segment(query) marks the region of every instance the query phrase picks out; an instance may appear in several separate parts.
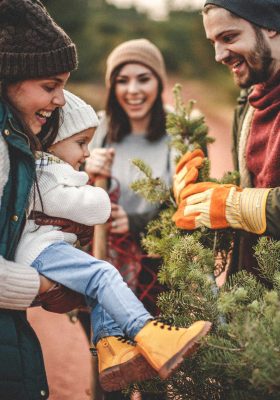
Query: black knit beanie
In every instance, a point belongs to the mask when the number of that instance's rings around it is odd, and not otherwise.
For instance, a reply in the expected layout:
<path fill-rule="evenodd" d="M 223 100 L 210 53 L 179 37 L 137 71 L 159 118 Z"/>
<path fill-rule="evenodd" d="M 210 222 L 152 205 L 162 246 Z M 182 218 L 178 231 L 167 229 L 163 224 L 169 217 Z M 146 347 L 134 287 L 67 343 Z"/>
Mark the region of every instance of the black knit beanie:
<path fill-rule="evenodd" d="M 204 6 L 208 4 L 216 5 L 226 9 L 231 12 L 244 19 L 252 23 L 261 27 L 273 30 L 280 32 L 280 0 L 207 0 Z"/>
<path fill-rule="evenodd" d="M 0 80 L 7 79 L 18 80 L 51 76 L 62 73 L 71 71 L 77 68 L 77 55 L 75 45 L 67 35 L 52 19 L 43 5 L 39 0 L 0 0 Z"/>

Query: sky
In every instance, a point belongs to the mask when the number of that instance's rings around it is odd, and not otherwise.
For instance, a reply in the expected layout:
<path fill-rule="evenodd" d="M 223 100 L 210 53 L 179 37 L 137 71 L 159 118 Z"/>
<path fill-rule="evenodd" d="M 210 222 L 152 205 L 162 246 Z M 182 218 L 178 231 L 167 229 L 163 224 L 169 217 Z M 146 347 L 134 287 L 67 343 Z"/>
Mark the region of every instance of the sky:
<path fill-rule="evenodd" d="M 143 10 L 148 11 L 151 16 L 158 19 L 166 17 L 166 13 L 165 4 L 169 1 L 167 0 L 107 0 L 108 3 L 112 3 L 118 6 L 123 7 L 136 6 L 139 11 Z M 173 3 L 176 7 L 180 8 L 184 5 L 187 5 L 193 8 L 201 8 L 206 0 L 169 0 L 170 3 Z"/>

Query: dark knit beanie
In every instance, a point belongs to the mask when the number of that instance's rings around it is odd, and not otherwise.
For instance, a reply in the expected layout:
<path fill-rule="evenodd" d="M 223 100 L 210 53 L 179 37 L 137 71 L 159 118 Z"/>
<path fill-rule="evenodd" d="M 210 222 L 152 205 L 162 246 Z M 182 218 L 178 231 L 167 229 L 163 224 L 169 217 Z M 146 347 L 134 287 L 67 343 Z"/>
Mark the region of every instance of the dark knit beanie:
<path fill-rule="evenodd" d="M 224 8 L 242 18 L 252 23 L 261 27 L 273 30 L 280 32 L 280 0 L 207 0 L 204 6 L 208 4 L 212 4 Z"/>
<path fill-rule="evenodd" d="M 54 22 L 43 5 L 39 0 L 0 0 L 0 80 L 6 79 L 19 80 L 32 78 L 47 77 L 66 72 L 69 72 L 77 68 L 77 57 L 76 48 L 74 44 L 64 31 Z"/>

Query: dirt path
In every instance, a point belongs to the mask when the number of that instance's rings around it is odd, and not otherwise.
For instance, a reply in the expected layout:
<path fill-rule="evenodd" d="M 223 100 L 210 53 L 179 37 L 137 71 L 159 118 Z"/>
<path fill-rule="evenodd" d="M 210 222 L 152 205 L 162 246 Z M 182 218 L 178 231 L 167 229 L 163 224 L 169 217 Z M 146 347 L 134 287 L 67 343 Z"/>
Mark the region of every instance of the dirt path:
<path fill-rule="evenodd" d="M 56 314 L 47 312 L 39 307 L 28 310 L 28 319 L 36 332 L 40 341 L 42 347 L 47 374 L 50 391 L 50 395 L 49 400 L 90 400 L 91 356 L 89 350 L 89 345 L 86 337 L 79 323 L 72 324 L 66 315 Z"/>

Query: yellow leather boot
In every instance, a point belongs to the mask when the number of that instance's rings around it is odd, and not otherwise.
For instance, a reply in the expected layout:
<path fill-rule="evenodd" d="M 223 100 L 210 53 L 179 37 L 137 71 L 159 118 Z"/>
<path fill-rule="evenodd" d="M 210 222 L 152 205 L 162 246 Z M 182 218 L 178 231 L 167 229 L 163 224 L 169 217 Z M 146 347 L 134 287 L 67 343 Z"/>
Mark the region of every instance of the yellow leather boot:
<path fill-rule="evenodd" d="M 178 368 L 185 358 L 194 352 L 198 346 L 198 340 L 207 334 L 211 327 L 211 323 L 207 321 L 197 321 L 188 328 L 179 328 L 165 324 L 163 320 L 159 318 L 147 323 L 139 332 L 134 339 L 140 352 L 157 372 L 162 379 L 168 378 L 174 370 Z"/>
<path fill-rule="evenodd" d="M 107 392 L 120 390 L 124 388 L 129 384 L 135 382 L 150 379 L 158 374 L 156 372 L 139 352 L 134 343 L 122 337 L 109 336 L 111 337 L 105 337 L 98 341 L 96 348 L 98 356 L 99 376 L 99 380 L 102 387 Z"/>

